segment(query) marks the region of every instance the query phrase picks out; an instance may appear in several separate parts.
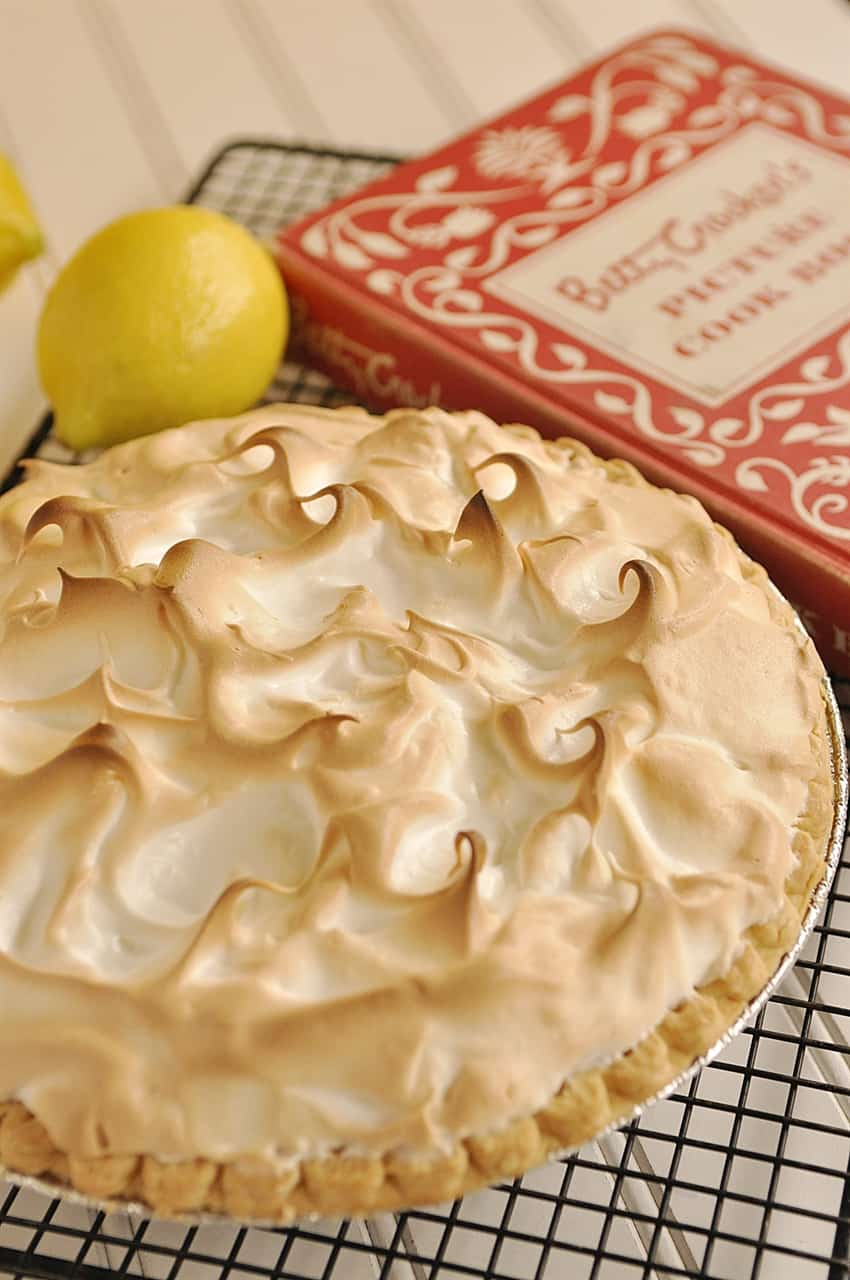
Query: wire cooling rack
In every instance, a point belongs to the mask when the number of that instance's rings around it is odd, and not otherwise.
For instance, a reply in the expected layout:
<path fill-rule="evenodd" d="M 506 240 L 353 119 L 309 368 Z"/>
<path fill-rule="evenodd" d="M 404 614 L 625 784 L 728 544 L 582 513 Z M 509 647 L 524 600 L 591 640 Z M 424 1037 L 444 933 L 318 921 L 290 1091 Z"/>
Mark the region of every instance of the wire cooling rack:
<path fill-rule="evenodd" d="M 294 1229 L 263 1230 L 217 1225 L 196 1228 L 95 1211 L 0 1183 L 0 1276 L 101 1280 L 127 1275 L 163 1280 L 248 1280 L 249 1276 L 299 1280 L 663 1280 L 669 1277 L 714 1280 L 846 1280 L 850 1275 L 850 863 L 846 849 L 827 908 L 796 966 L 750 1028 L 684 1089 L 617 1133 L 515 1181 L 432 1210 L 349 1221 L 320 1221 Z M 386 171 L 393 158 L 345 154 L 255 141 L 234 143 L 214 158 L 190 198 L 238 218 L 263 238 L 271 236 L 278 226 Z M 332 405 L 350 400 L 315 371 L 287 362 L 269 397 Z M 50 436 L 49 419 L 36 433 L 28 451 L 57 460 L 74 461 Z M 848 728 L 850 681 L 835 685 Z"/>

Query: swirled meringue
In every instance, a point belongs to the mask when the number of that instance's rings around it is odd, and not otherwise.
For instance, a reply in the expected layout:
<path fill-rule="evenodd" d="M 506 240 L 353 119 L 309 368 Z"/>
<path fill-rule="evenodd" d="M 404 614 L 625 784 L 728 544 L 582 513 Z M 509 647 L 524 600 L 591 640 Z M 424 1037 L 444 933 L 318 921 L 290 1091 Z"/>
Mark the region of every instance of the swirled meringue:
<path fill-rule="evenodd" d="M 76 469 L 32 462 L 26 482 L 0 502 L 0 1097 L 24 1100 L 63 1150 L 84 1156 L 149 1151 L 168 1157 L 435 1149 L 535 1110 L 575 1071 L 603 1063 L 637 1043 L 675 1005 L 732 963 L 746 927 L 774 915 L 793 863 L 791 837 L 814 767 L 809 737 L 821 714 L 821 666 L 805 639 L 778 623 L 739 551 L 694 500 L 637 483 L 627 467 L 605 468 L 569 442 L 544 442 L 526 428 L 501 429 L 479 414 L 337 411 L 281 406 L 134 441 Z"/>

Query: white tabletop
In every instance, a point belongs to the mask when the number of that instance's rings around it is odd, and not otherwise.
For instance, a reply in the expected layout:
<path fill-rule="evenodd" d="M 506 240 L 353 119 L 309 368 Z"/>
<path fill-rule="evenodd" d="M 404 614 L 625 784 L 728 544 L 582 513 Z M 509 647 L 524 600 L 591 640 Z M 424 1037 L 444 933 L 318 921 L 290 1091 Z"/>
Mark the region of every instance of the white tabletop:
<path fill-rule="evenodd" d="M 124 211 L 178 200 L 205 159 L 225 140 L 247 134 L 404 153 L 422 152 L 565 75 L 596 52 L 649 26 L 678 24 L 709 33 L 845 91 L 850 90 L 850 3 L 842 0 L 503 0 L 0 0 L 0 149 L 13 156 L 33 199 L 49 240 L 45 257 L 25 270 L 0 301 L 0 473 L 22 445 L 44 406 L 32 355 L 36 321 L 45 291 L 60 264 L 88 234 Z"/>

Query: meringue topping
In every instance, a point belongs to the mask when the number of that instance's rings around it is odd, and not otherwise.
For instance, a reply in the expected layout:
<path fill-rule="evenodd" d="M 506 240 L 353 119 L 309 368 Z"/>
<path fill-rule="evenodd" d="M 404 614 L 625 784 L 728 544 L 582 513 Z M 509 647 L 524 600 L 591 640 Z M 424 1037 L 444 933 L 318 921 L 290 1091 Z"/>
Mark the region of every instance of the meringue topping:
<path fill-rule="evenodd" d="M 627 468 L 607 469 L 570 442 L 544 442 L 526 428 L 499 428 L 480 414 L 338 411 L 279 405 L 231 420 L 201 423 L 126 444 L 79 468 L 31 462 L 26 481 L 0 501 L 0 1096 L 24 1100 L 62 1149 L 82 1156 L 143 1151 L 170 1157 L 435 1149 L 542 1107 L 567 1077 L 632 1048 L 677 1003 L 730 966 L 746 928 L 776 913 L 793 860 L 791 839 L 814 769 L 809 737 L 821 713 L 821 667 L 806 639 L 778 623 L 734 544 L 694 500 L 636 482 Z"/>

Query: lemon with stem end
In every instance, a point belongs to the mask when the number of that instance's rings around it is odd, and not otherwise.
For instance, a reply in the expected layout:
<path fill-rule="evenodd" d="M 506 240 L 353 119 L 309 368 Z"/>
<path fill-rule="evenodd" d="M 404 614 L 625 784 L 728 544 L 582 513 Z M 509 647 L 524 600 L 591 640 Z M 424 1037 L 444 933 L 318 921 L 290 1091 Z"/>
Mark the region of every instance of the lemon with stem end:
<path fill-rule="evenodd" d="M 288 333 L 288 307 L 282 278 L 269 253 L 249 232 L 224 215 L 195 206 L 182 205 L 139 212 L 117 219 L 86 242 L 62 269 L 47 298 L 40 321 L 37 344 L 38 365 L 43 387 L 54 408 L 56 435 L 74 450 L 105 446 L 201 418 L 230 416 L 251 407 L 266 389 L 278 366 Z"/>

